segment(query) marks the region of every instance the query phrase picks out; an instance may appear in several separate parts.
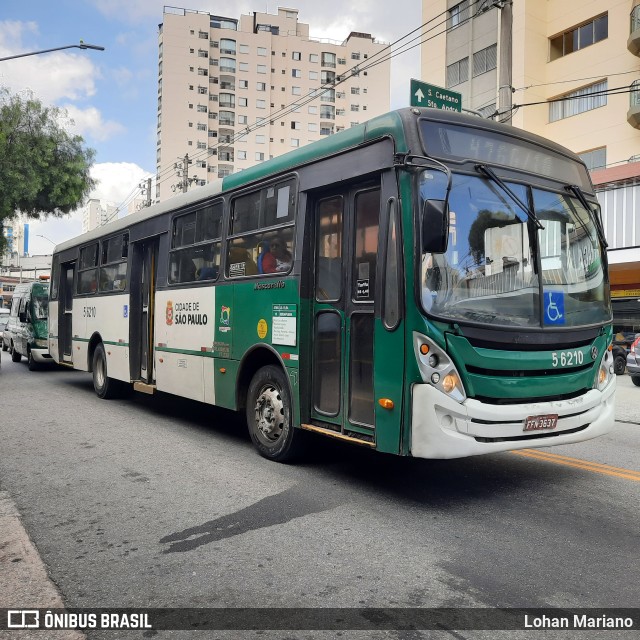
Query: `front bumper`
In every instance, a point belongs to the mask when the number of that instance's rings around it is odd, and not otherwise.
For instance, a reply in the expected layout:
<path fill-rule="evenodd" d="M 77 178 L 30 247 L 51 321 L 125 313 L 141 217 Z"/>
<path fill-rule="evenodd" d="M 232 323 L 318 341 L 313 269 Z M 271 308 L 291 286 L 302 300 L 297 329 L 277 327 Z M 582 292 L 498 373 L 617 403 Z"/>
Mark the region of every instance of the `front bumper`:
<path fill-rule="evenodd" d="M 510 405 L 490 405 L 470 398 L 460 404 L 429 384 L 416 384 L 412 388 L 411 456 L 425 458 L 456 458 L 524 448 L 546 447 L 582 441 L 607 433 L 614 426 L 614 395 L 616 383 L 615 376 L 603 391 L 591 390 L 579 397 L 568 400 L 526 403 Z M 523 432 L 524 421 L 528 416 L 558 414 L 558 421 L 555 429 L 547 431 Z"/>
<path fill-rule="evenodd" d="M 52 361 L 52 357 L 49 353 L 48 348 L 31 348 L 30 350 L 33 360 L 38 363 L 46 363 Z"/>

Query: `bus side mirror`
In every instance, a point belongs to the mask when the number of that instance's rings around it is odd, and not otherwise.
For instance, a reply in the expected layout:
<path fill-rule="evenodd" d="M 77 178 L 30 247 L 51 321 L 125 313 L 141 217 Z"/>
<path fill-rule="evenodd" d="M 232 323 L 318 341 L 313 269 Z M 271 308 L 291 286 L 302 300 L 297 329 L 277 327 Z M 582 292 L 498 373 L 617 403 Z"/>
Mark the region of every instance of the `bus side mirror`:
<path fill-rule="evenodd" d="M 447 200 L 424 200 L 421 215 L 421 231 L 422 253 L 443 253 L 447 251 L 449 232 L 449 208 Z"/>

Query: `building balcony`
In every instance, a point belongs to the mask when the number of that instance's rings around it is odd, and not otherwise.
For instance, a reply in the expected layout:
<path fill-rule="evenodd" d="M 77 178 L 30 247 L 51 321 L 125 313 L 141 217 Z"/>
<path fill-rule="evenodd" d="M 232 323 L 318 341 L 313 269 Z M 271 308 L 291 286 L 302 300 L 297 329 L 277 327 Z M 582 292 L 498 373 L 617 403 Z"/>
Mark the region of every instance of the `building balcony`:
<path fill-rule="evenodd" d="M 627 42 L 627 47 L 630 52 L 636 56 L 640 56 L 640 4 L 634 7 L 631 13 L 630 20 L 631 21 L 630 28 L 630 35 Z"/>
<path fill-rule="evenodd" d="M 636 80 L 631 85 L 630 100 L 630 104 L 627 116 L 628 123 L 635 128 L 640 129 L 640 80 Z"/>

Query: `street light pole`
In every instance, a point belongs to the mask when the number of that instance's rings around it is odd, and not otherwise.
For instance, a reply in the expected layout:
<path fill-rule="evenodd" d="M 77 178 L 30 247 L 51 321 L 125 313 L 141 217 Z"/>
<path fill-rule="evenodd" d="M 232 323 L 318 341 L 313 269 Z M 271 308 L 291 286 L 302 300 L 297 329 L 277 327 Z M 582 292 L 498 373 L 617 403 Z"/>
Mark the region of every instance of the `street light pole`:
<path fill-rule="evenodd" d="M 0 62 L 18 58 L 30 56 L 40 54 L 72 48 L 86 49 L 90 49 L 102 51 L 106 50 L 103 46 L 95 45 L 85 43 L 81 40 L 79 44 L 63 46 L 49 49 L 26 53 L 5 57 L 0 58 Z"/>

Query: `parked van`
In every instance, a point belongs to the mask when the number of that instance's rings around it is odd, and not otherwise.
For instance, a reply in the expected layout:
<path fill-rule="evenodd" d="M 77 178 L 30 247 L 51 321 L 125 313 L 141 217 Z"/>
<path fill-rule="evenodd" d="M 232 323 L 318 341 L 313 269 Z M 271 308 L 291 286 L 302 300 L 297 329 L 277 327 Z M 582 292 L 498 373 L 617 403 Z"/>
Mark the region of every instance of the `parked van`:
<path fill-rule="evenodd" d="M 7 348 L 11 354 L 13 362 L 19 362 L 24 355 L 27 359 L 30 371 L 37 368 L 38 364 L 53 361 L 48 351 L 48 318 L 49 284 L 46 280 L 16 285 L 13 295 L 11 310 L 8 321 L 3 334 L 3 348 Z"/>

